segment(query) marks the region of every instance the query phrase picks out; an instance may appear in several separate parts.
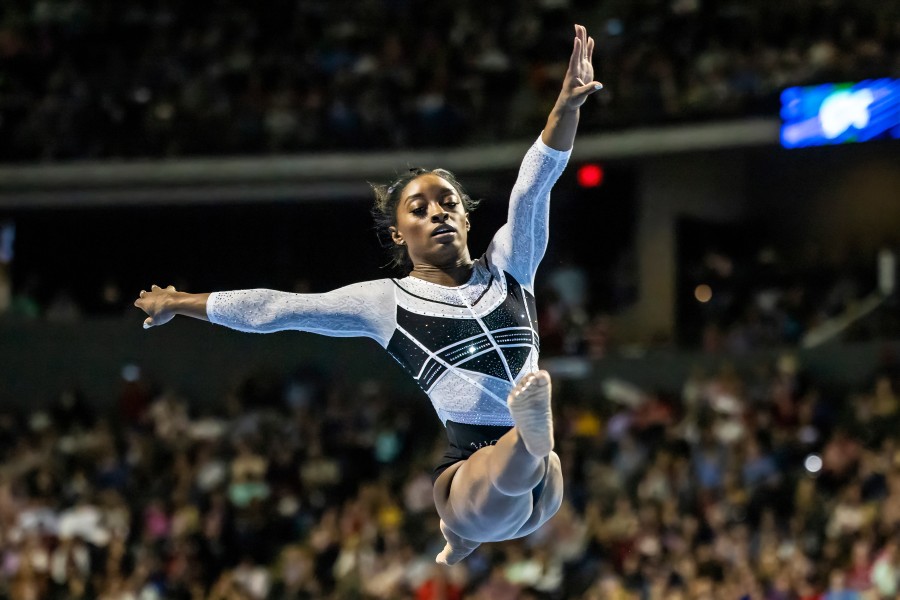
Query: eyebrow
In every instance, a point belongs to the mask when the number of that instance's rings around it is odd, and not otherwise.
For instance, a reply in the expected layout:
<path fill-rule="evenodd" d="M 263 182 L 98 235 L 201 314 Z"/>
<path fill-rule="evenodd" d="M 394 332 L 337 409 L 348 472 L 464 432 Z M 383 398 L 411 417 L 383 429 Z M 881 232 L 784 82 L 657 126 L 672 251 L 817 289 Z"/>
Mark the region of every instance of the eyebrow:
<path fill-rule="evenodd" d="M 413 200 L 425 198 L 423 193 L 415 193 L 417 194 L 412 194 L 406 197 L 405 202 L 408 203 Z M 458 192 L 451 187 L 442 186 L 439 190 L 440 195 L 444 195 L 448 192 L 455 194 Z"/>

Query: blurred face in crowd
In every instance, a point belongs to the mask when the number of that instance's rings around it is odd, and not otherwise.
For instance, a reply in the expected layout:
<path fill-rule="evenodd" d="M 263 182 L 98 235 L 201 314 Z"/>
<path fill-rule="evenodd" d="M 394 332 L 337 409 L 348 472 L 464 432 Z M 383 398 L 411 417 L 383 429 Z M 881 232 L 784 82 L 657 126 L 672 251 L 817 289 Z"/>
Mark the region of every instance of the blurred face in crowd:
<path fill-rule="evenodd" d="M 830 589 L 833 591 L 840 591 L 844 589 L 845 585 L 845 578 L 843 573 L 836 570 L 831 573 L 830 580 Z"/>
<path fill-rule="evenodd" d="M 468 215 L 457 191 L 448 181 L 433 173 L 428 173 L 415 178 L 403 189 L 396 213 L 396 226 L 390 230 L 395 243 L 406 246 L 413 265 L 424 264 L 438 266 L 450 265 L 467 256 L 467 234 L 469 227 Z"/>

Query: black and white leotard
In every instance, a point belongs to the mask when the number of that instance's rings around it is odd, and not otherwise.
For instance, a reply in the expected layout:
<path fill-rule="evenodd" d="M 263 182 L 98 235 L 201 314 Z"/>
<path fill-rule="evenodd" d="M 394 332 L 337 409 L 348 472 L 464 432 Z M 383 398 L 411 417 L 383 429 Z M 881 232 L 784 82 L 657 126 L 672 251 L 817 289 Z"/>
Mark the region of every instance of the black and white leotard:
<path fill-rule="evenodd" d="M 567 164 L 570 152 L 551 149 L 538 139 L 524 156 L 511 196 L 507 221 L 494 236 L 485 254 L 475 262 L 471 278 L 459 287 L 447 287 L 412 277 L 366 281 L 321 294 L 297 294 L 264 289 L 212 292 L 206 305 L 209 321 L 242 331 L 264 333 L 285 330 L 297 330 L 339 337 L 371 337 L 387 350 L 409 373 L 430 398 L 451 439 L 451 450 L 440 470 L 495 440 L 513 425 L 505 399 L 521 377 L 537 369 L 539 345 L 534 297 L 534 276 L 547 245 L 550 190 Z"/>

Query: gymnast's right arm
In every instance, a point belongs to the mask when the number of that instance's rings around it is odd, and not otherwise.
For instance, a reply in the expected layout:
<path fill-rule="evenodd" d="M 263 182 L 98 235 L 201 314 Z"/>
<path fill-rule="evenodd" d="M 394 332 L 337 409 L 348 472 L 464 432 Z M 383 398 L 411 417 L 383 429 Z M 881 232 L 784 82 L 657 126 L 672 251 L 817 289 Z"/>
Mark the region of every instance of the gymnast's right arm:
<path fill-rule="evenodd" d="M 298 294 L 266 289 L 254 289 L 198 294 L 179 292 L 172 286 L 164 289 L 154 285 L 150 292 L 142 291 L 134 305 L 148 314 L 144 328 L 162 325 L 178 314 L 208 321 L 244 332 L 265 333 L 287 330 L 298 330 L 336 337 L 370 337 L 386 347 L 396 325 L 393 285 L 389 279 L 357 283 L 323 294 Z"/>

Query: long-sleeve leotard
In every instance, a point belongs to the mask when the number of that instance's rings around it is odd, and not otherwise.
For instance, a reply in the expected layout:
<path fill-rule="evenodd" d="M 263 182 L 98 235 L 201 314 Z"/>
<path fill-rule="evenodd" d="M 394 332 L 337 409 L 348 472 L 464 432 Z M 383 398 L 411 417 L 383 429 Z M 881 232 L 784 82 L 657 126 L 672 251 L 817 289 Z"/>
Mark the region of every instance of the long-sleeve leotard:
<path fill-rule="evenodd" d="M 362 282 L 321 294 L 296 294 L 264 289 L 213 292 L 206 305 L 209 321 L 242 331 L 264 333 L 286 330 L 297 330 L 339 337 L 369 337 L 381 344 L 410 374 L 430 398 L 442 422 L 487 425 L 513 425 L 506 404 L 506 396 L 521 376 L 536 369 L 539 345 L 533 291 L 535 272 L 547 246 L 550 190 L 565 167 L 571 152 L 550 149 L 539 138 L 525 155 L 511 196 L 507 223 L 498 230 L 484 255 L 475 263 L 470 281 L 459 287 L 447 287 L 410 277 Z"/>

